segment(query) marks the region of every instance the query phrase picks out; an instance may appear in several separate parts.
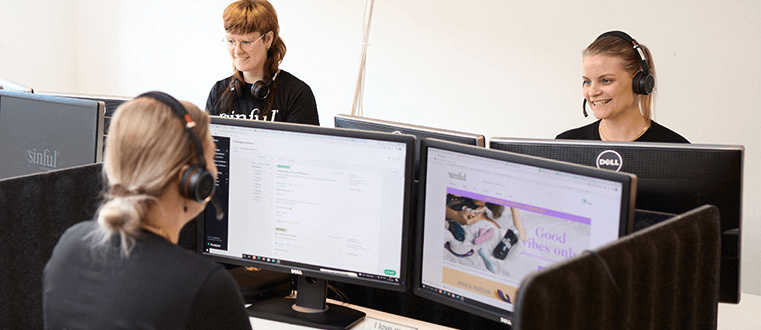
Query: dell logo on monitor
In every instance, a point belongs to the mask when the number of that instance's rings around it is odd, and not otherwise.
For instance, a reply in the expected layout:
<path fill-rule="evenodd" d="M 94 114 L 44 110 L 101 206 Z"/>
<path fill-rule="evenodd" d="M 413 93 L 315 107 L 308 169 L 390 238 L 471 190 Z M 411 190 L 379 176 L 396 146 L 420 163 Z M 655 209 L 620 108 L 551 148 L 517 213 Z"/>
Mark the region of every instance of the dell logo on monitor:
<path fill-rule="evenodd" d="M 606 150 L 599 154 L 597 158 L 596 165 L 597 168 L 618 171 L 622 168 L 623 162 L 621 155 L 617 152 L 613 150 Z"/>
<path fill-rule="evenodd" d="M 301 270 L 297 269 L 291 269 L 291 273 L 297 275 L 303 275 Z"/>

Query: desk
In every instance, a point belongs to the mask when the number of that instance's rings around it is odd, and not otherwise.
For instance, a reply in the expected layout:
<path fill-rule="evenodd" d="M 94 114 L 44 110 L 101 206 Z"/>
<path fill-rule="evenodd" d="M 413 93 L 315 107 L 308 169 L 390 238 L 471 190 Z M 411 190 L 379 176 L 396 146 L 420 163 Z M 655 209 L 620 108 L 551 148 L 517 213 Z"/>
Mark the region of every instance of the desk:
<path fill-rule="evenodd" d="M 720 303 L 718 306 L 718 330 L 744 330 L 757 329 L 761 328 L 761 296 L 747 293 L 741 293 L 740 303 L 736 305 Z"/>
<path fill-rule="evenodd" d="M 383 327 L 377 327 L 377 323 L 386 326 L 395 326 L 390 329 L 399 330 L 455 330 L 452 328 L 446 327 L 417 320 L 383 312 L 359 306 L 342 304 L 344 305 L 366 313 L 366 318 L 361 322 L 352 328 L 352 330 L 367 330 L 388 329 Z M 315 329 L 308 327 L 295 325 L 251 317 L 250 319 L 253 330 L 273 330 L 296 329 Z M 329 299 L 328 298 L 328 303 L 338 304 L 342 303 Z"/>
<path fill-rule="evenodd" d="M 761 328 L 761 296 L 747 293 L 741 293 L 741 303 L 736 305 L 720 303 L 718 306 L 718 330 L 753 330 Z M 375 324 L 379 321 L 384 325 L 391 324 L 397 325 L 399 330 L 424 330 L 453 329 L 451 328 L 386 313 L 358 306 L 350 306 L 367 314 L 365 320 L 353 328 L 353 330 L 376 330 Z M 308 327 L 286 324 L 268 320 L 254 318 L 250 318 L 253 330 L 268 329 L 276 330 L 289 329 L 313 329 Z M 332 303 L 339 303 L 335 301 L 329 301 Z"/>

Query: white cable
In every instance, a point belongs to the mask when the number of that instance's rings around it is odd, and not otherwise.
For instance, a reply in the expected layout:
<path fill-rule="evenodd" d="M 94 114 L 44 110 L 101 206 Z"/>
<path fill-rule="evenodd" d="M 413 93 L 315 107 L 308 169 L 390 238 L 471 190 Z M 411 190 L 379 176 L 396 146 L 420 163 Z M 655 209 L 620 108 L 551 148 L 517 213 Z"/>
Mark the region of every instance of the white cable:
<path fill-rule="evenodd" d="M 372 14 L 374 6 L 374 0 L 366 0 L 363 21 L 363 37 L 359 70 L 352 108 L 351 114 L 355 116 L 363 116 L 363 107 L 362 109 L 365 78 L 366 58 L 369 41 L 370 30 L 372 19 Z"/>

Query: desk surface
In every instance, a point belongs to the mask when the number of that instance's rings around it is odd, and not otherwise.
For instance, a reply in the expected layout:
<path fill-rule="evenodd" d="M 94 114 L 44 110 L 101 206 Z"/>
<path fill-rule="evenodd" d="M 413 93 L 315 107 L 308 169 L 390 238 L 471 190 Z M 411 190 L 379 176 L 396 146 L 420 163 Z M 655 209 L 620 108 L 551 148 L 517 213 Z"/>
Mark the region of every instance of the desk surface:
<path fill-rule="evenodd" d="M 352 330 L 372 330 L 383 329 L 406 330 L 453 330 L 455 329 L 408 318 L 375 310 L 359 306 L 343 304 L 339 302 L 329 299 L 328 302 L 335 304 L 340 304 L 366 313 L 366 319 L 353 327 Z M 250 319 L 253 330 L 271 330 L 294 329 L 315 329 L 308 327 L 283 323 L 250 317 Z"/>
<path fill-rule="evenodd" d="M 761 296 L 747 293 L 741 293 L 740 303 L 736 305 L 720 303 L 718 306 L 718 329 L 723 330 L 742 330 L 757 329 L 761 328 Z"/>
<path fill-rule="evenodd" d="M 747 293 L 741 293 L 741 301 L 738 305 L 721 303 L 718 307 L 718 330 L 744 330 L 759 329 L 761 326 L 761 296 Z M 367 314 L 365 320 L 353 328 L 353 330 L 364 330 L 388 328 L 393 329 L 404 330 L 453 329 L 450 328 L 382 312 L 358 306 L 350 306 Z M 274 330 L 287 329 L 311 329 L 311 328 L 255 318 L 250 318 L 253 330 L 262 329 L 270 329 Z M 386 327 L 379 327 L 378 324 L 384 325 Z M 332 300 L 331 303 L 339 303 Z"/>

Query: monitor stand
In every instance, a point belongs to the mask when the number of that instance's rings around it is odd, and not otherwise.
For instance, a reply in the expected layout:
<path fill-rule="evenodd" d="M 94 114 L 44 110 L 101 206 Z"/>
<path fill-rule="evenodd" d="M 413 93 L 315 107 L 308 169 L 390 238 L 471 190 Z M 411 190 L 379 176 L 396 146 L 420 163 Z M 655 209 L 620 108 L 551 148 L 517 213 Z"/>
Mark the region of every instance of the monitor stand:
<path fill-rule="evenodd" d="M 248 314 L 253 317 L 306 326 L 324 329 L 348 329 L 365 319 L 365 313 L 354 309 L 326 302 L 327 296 L 327 281 L 304 276 L 297 276 L 297 298 L 274 298 L 256 302 L 247 308 Z"/>

